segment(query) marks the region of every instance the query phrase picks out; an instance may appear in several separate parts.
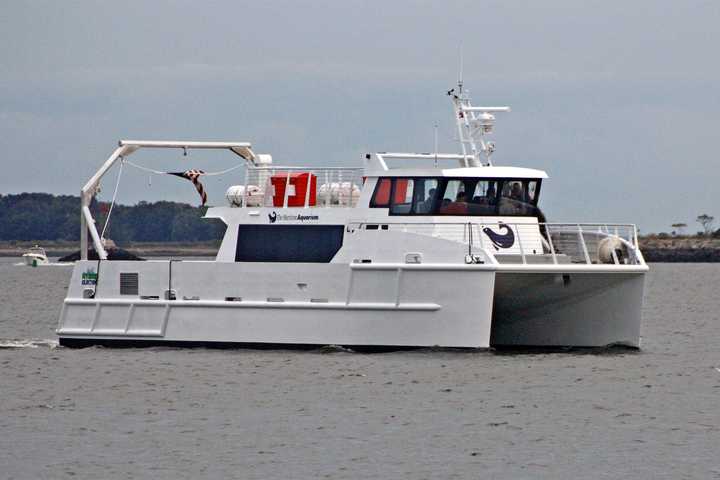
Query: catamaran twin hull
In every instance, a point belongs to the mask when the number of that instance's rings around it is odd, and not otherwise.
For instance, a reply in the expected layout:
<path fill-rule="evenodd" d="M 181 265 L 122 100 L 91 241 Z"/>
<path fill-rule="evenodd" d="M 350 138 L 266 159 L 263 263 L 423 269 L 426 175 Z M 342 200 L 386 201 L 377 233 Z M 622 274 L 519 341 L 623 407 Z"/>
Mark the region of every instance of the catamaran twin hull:
<path fill-rule="evenodd" d="M 595 347 L 616 344 L 638 347 L 645 265 L 524 264 L 480 263 L 231 263 L 208 261 L 81 261 L 76 264 L 58 330 L 61 345 L 75 346 L 94 344 L 154 344 L 183 342 L 188 344 L 227 343 L 310 345 L 488 347 L 563 346 Z"/>

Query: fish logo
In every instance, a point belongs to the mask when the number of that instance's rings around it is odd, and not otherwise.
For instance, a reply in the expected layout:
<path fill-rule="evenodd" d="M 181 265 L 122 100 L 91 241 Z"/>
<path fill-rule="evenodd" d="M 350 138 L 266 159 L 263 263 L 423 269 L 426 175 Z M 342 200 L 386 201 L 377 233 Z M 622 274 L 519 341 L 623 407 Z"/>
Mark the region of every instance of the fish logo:
<path fill-rule="evenodd" d="M 494 231 L 488 227 L 483 228 L 483 231 L 492 242 L 497 251 L 501 248 L 506 249 L 512 247 L 515 241 L 515 235 L 512 229 L 507 225 L 501 222 L 497 225 L 501 232 L 504 228 L 507 232 L 503 234 Z"/>
<path fill-rule="evenodd" d="M 275 223 L 277 219 L 277 214 L 274 210 L 271 214 L 268 214 L 268 216 L 270 223 Z"/>

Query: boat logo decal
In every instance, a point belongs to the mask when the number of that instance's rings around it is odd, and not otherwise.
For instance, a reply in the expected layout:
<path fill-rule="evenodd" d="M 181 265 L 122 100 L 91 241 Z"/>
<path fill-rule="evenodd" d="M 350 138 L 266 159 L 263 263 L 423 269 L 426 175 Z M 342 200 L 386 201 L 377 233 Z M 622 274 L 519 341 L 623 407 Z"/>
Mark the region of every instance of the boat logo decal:
<path fill-rule="evenodd" d="M 501 222 L 498 225 L 498 229 L 502 231 L 504 228 L 507 232 L 503 234 L 494 231 L 488 227 L 483 228 L 483 231 L 492 242 L 496 250 L 509 248 L 513 246 L 515 241 L 515 235 L 512 229 L 507 225 Z"/>
<path fill-rule="evenodd" d="M 297 221 L 301 222 L 310 221 L 319 221 L 319 215 L 307 215 L 303 214 L 291 215 L 278 214 L 275 210 L 271 213 L 267 215 L 270 223 L 275 223 L 279 221 Z"/>
<path fill-rule="evenodd" d="M 82 273 L 81 278 L 81 285 L 85 286 L 86 285 L 96 285 L 97 281 L 97 272 L 91 269 L 87 269 L 86 271 Z"/>

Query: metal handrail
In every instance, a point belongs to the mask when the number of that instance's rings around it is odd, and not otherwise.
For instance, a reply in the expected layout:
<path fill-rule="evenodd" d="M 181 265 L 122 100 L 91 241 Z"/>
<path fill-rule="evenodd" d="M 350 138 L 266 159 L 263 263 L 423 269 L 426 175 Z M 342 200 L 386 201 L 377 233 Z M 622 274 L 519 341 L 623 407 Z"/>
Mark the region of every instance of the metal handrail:
<path fill-rule="evenodd" d="M 290 178 L 292 173 L 306 173 L 314 175 L 318 184 L 322 183 L 318 188 L 319 201 L 314 205 L 310 205 L 311 182 L 306 186 L 304 208 L 321 207 L 351 207 L 355 206 L 362 184 L 363 169 L 338 167 L 326 168 L 271 166 L 258 166 L 248 165 L 245 176 L 245 182 L 242 206 L 249 206 L 251 200 L 264 206 L 269 206 L 272 191 L 269 184 L 269 179 L 275 175 L 286 175 L 286 186 L 282 206 L 287 207 L 290 194 Z M 258 191 L 253 195 L 249 190 L 249 186 L 256 186 Z"/>
<path fill-rule="evenodd" d="M 286 170 L 303 172 L 324 171 L 352 171 L 362 173 L 364 169 L 363 168 L 349 167 L 308 167 L 286 166 L 275 165 L 269 166 L 260 166 L 248 165 L 247 168 L 249 170 L 279 170 L 286 171 Z"/>
<path fill-rule="evenodd" d="M 531 263 L 533 256 L 549 255 L 554 265 L 560 263 L 560 258 L 567 263 L 596 264 L 635 265 L 644 264 L 637 242 L 637 230 L 634 224 L 564 223 L 477 222 L 397 222 L 382 220 L 367 222 L 352 222 L 347 225 L 349 230 L 362 230 L 365 225 L 388 225 L 390 230 L 401 227 L 403 232 L 429 235 L 453 241 L 469 246 L 470 250 L 476 246 L 490 256 L 503 258 L 505 263 L 512 262 L 513 255 L 518 255 L 522 264 Z M 504 254 L 485 247 L 483 239 L 482 227 L 506 226 L 512 229 L 517 237 L 517 247 L 511 255 Z M 525 245 L 519 227 L 524 229 L 535 228 L 542 241 L 543 250 L 539 253 Z M 615 239 L 604 244 L 605 239 Z M 469 232 L 477 228 L 477 234 Z M 544 235 L 540 227 L 544 227 Z"/>

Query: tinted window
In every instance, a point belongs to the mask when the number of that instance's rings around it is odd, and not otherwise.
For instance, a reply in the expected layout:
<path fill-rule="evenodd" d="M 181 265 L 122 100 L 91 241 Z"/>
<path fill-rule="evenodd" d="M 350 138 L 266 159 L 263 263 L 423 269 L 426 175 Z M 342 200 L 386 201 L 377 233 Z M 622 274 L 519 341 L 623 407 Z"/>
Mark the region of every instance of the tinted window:
<path fill-rule="evenodd" d="M 385 178 L 380 178 L 377 183 L 370 206 L 373 207 L 386 207 L 389 205 L 391 188 L 391 179 Z"/>
<path fill-rule="evenodd" d="M 451 179 L 446 181 L 445 189 L 438 207 L 435 211 L 437 215 L 468 215 L 479 216 L 483 215 L 487 216 L 496 214 L 497 196 L 497 182 L 493 180 L 469 179 Z"/>
<path fill-rule="evenodd" d="M 415 180 L 415 189 L 412 213 L 417 214 L 430 214 L 434 208 L 434 204 L 437 194 L 438 180 L 433 178 L 419 178 Z"/>
<path fill-rule="evenodd" d="M 340 225 L 239 225 L 237 245 L 235 258 L 235 262 L 302 262 L 329 263 L 343 244 L 344 227 Z"/>
<path fill-rule="evenodd" d="M 468 215 L 468 206 L 465 181 L 461 180 L 448 180 L 443 191 L 442 198 L 436 210 L 436 214 L 441 215 Z"/>
<path fill-rule="evenodd" d="M 506 180 L 503 185 L 502 194 L 498 206 L 498 215 L 516 215 L 520 216 L 529 215 L 537 215 L 537 210 L 536 206 L 539 187 L 538 186 L 538 181 L 534 180 Z"/>
<path fill-rule="evenodd" d="M 394 214 L 409 214 L 411 210 L 413 200 L 414 180 L 411 179 L 398 178 L 394 180 L 391 209 L 389 210 Z"/>
<path fill-rule="evenodd" d="M 378 181 L 370 207 L 390 207 L 390 213 L 396 215 L 437 215 L 460 216 L 536 216 L 540 214 L 537 206 L 540 188 L 540 180 L 516 179 L 486 179 L 472 178 L 452 179 L 420 177 L 416 178 L 385 178 Z"/>
<path fill-rule="evenodd" d="M 469 198 L 469 215 L 495 215 L 497 207 L 497 202 L 498 182 L 494 180 L 478 180 L 474 187 L 472 195 Z"/>
<path fill-rule="evenodd" d="M 536 181 L 529 181 L 528 184 L 527 191 L 528 201 L 533 204 L 537 206 L 537 196 L 538 190 L 537 186 L 538 182 Z"/>

